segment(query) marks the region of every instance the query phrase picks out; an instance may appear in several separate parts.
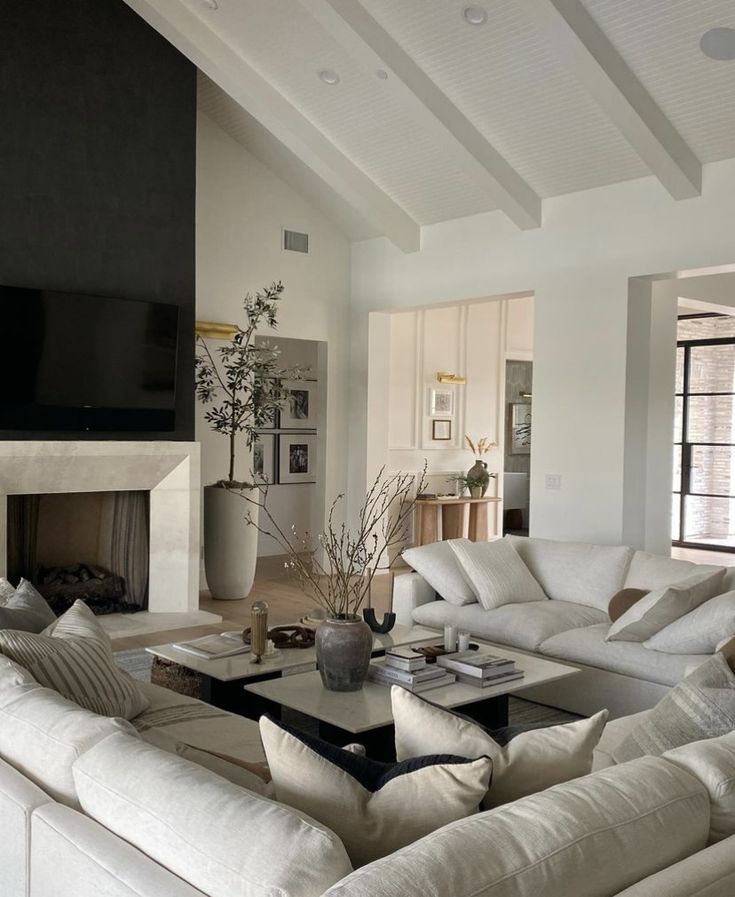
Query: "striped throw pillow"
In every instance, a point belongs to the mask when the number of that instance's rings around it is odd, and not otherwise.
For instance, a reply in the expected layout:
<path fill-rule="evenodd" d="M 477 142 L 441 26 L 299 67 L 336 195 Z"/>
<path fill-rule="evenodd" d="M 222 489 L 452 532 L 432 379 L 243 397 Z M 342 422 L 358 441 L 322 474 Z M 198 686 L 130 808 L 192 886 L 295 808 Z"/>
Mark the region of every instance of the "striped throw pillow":
<path fill-rule="evenodd" d="M 133 679 L 115 666 L 109 638 L 92 613 L 83 602 L 77 601 L 69 610 L 39 635 L 13 630 L 0 630 L 0 653 L 26 668 L 40 684 L 54 690 L 84 708 L 100 715 L 133 719 L 149 707 L 149 701 L 136 685 Z"/>

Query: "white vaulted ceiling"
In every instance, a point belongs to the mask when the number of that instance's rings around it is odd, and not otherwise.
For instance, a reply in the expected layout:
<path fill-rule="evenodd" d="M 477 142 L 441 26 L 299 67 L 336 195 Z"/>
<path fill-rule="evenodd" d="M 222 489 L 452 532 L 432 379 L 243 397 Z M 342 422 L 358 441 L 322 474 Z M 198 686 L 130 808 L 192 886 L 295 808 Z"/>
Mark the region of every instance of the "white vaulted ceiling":
<path fill-rule="evenodd" d="M 699 193 L 702 163 L 735 156 L 735 62 L 718 62 L 705 57 L 698 46 L 702 34 L 712 27 L 735 27 L 735 0 L 483 0 L 487 23 L 471 26 L 462 17 L 467 0 L 216 0 L 126 0 L 201 68 L 200 105 L 226 130 L 340 220 L 354 239 L 383 233 L 406 251 L 418 248 L 421 225 L 497 209 L 522 229 L 542 224 L 541 199 L 654 174 L 674 200 Z M 317 75 L 324 68 L 339 73 L 339 84 L 324 84 Z"/>

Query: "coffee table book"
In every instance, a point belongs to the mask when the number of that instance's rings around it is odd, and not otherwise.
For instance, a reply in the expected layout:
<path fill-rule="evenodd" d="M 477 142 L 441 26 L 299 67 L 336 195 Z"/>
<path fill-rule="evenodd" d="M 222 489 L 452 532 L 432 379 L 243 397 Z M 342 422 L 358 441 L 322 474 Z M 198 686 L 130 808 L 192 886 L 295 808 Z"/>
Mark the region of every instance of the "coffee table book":
<path fill-rule="evenodd" d="M 214 660 L 250 653 L 250 646 L 243 643 L 239 632 L 235 634 L 240 638 L 235 638 L 232 633 L 223 633 L 219 635 L 207 635 L 185 642 L 176 643 L 172 646 L 177 649 L 205 659 Z"/>
<path fill-rule="evenodd" d="M 371 682 L 388 687 L 397 685 L 414 693 L 419 693 L 455 683 L 456 678 L 453 674 L 440 670 L 428 670 L 418 674 L 404 673 L 402 677 L 394 674 L 403 672 L 386 666 L 385 662 L 373 661 L 370 666 L 368 673 L 368 678 Z"/>
<path fill-rule="evenodd" d="M 489 688 L 507 682 L 523 678 L 525 673 L 521 670 L 517 670 L 507 674 L 502 674 L 495 676 L 479 678 L 478 677 L 465 675 L 461 673 L 455 673 L 456 682 L 479 688 Z"/>
<path fill-rule="evenodd" d="M 462 674 L 471 677 L 483 678 L 503 675 L 514 672 L 516 664 L 514 660 L 483 652 L 468 651 L 444 655 L 437 658 L 437 665 L 453 672 Z"/>

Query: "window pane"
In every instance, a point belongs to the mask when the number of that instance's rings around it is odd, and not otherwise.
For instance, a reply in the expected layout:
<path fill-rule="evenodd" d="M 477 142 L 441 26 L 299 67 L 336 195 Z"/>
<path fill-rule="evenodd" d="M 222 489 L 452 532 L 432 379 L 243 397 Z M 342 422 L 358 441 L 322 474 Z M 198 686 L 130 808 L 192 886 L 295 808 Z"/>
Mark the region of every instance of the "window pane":
<path fill-rule="evenodd" d="M 678 395 L 675 399 L 674 435 L 673 439 L 675 443 L 682 443 L 682 432 L 683 422 L 682 418 L 683 412 L 683 398 Z"/>
<path fill-rule="evenodd" d="M 730 443 L 735 442 L 733 431 L 733 413 L 735 406 L 732 396 L 693 396 L 688 399 L 688 408 L 689 412 L 687 441 L 691 442 L 710 443 Z"/>
<path fill-rule="evenodd" d="M 680 491 L 681 487 L 681 472 L 682 452 L 682 448 L 679 444 L 674 446 L 673 467 L 673 478 L 672 487 L 673 491 Z"/>
<path fill-rule="evenodd" d="M 685 499 L 685 510 L 684 541 L 691 541 L 723 545 L 735 545 L 735 499 L 725 498 L 706 498 L 688 495 Z"/>
<path fill-rule="evenodd" d="M 735 448 L 722 446 L 692 446 L 690 491 L 694 493 L 702 493 L 722 495 L 735 495 L 735 483 L 732 478 L 735 473 Z"/>
<path fill-rule="evenodd" d="M 735 336 L 735 317 L 719 315 L 710 317 L 688 318 L 679 319 L 677 335 L 678 340 L 690 340 L 720 338 Z"/>
<path fill-rule="evenodd" d="M 684 359 L 685 351 L 683 347 L 677 347 L 676 356 L 676 368 L 675 391 L 677 393 L 682 393 L 684 388 Z"/>
<path fill-rule="evenodd" d="M 709 392 L 730 393 L 735 392 L 735 345 L 691 347 L 689 393 Z"/>
<path fill-rule="evenodd" d="M 680 533 L 679 529 L 680 521 L 680 495 L 672 495 L 672 526 L 671 535 L 673 541 L 680 541 Z"/>

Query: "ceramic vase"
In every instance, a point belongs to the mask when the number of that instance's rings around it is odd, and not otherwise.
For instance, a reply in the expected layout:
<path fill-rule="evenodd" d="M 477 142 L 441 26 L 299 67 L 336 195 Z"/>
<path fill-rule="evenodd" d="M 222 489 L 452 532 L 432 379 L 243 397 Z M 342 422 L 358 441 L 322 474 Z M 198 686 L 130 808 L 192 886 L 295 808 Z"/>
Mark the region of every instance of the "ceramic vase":
<path fill-rule="evenodd" d="M 316 630 L 316 648 L 317 662 L 324 687 L 332 691 L 348 692 L 361 690 L 367 676 L 373 644 L 373 636 L 369 625 L 357 616 L 351 615 L 344 618 L 328 617 Z"/>
<path fill-rule="evenodd" d="M 205 486 L 204 491 L 204 561 L 206 578 L 212 597 L 218 600 L 237 600 L 247 597 L 253 586 L 257 561 L 258 529 L 247 521 L 248 516 L 257 521 L 258 507 L 247 502 L 238 492 L 216 486 Z"/>
<path fill-rule="evenodd" d="M 482 481 L 481 491 L 480 495 L 475 496 L 473 488 L 471 492 L 472 497 L 483 497 L 488 489 L 490 478 L 487 469 L 487 463 L 479 459 L 477 459 L 472 467 L 467 471 L 467 477 L 478 481 Z"/>

